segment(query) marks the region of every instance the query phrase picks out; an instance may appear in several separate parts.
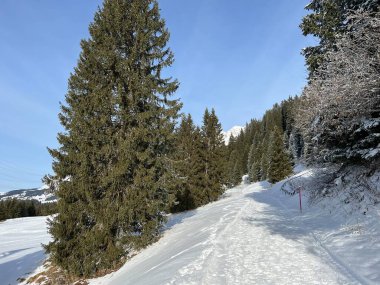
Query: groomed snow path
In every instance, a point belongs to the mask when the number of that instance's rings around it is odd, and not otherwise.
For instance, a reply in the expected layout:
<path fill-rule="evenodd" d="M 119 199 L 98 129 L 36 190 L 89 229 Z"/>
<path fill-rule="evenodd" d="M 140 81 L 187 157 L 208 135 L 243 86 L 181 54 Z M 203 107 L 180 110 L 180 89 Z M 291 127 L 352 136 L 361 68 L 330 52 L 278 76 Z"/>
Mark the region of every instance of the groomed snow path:
<path fill-rule="evenodd" d="M 314 232 L 320 230 L 320 225 L 310 224 L 314 219 L 306 212 L 300 215 L 298 207 L 298 198 L 283 195 L 276 186 L 272 188 L 266 183 L 257 183 L 246 186 L 242 186 L 229 190 L 224 198 L 196 210 L 173 216 L 169 222 L 163 238 L 134 257 L 118 271 L 110 275 L 92 280 L 90 284 L 134 285 L 143 284 L 198 284 L 282 284 L 374 284 L 358 274 L 325 246 Z"/>

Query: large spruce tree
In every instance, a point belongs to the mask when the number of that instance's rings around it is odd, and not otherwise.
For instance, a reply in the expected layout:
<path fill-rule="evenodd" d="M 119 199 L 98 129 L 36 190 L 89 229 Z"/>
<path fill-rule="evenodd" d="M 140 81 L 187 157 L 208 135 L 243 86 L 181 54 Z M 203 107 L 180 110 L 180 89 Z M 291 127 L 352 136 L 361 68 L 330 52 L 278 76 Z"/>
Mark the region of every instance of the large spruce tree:
<path fill-rule="evenodd" d="M 167 169 L 165 160 L 170 149 L 175 119 L 180 107 L 177 101 L 167 99 L 178 87 L 177 81 L 162 77 L 162 70 L 173 63 L 173 54 L 166 46 L 169 36 L 164 20 L 160 18 L 158 3 L 154 0 L 105 0 L 102 7 L 95 15 L 93 23 L 89 26 L 90 38 L 81 42 L 82 51 L 76 68 L 70 76 L 66 104 L 62 106 L 59 117 L 65 131 L 58 134 L 59 148 L 49 150 L 54 159 L 53 168 L 55 175 L 45 177 L 46 181 L 56 185 L 59 214 L 50 221 L 50 229 L 53 239 L 46 247 L 53 262 L 73 274 L 81 276 L 92 276 L 98 271 L 114 267 L 121 259 L 137 248 L 147 245 L 158 237 L 167 198 L 166 175 Z"/>

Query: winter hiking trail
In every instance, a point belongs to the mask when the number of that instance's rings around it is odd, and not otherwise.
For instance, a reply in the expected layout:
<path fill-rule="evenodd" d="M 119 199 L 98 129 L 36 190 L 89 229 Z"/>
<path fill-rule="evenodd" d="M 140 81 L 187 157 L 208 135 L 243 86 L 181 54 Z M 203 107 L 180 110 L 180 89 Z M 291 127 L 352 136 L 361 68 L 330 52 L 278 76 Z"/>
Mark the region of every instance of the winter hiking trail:
<path fill-rule="evenodd" d="M 187 284 L 293 284 L 375 284 L 362 276 L 326 247 L 318 236 L 324 229 L 324 222 L 314 218 L 312 213 L 299 214 L 297 198 L 283 195 L 277 187 L 271 187 L 266 183 L 257 183 L 237 187 L 228 191 L 223 199 L 195 210 L 172 216 L 167 225 L 164 236 L 157 242 L 134 257 L 118 271 L 104 277 L 91 280 L 89 284 L 110 284 L 114 285 L 137 284 Z"/>

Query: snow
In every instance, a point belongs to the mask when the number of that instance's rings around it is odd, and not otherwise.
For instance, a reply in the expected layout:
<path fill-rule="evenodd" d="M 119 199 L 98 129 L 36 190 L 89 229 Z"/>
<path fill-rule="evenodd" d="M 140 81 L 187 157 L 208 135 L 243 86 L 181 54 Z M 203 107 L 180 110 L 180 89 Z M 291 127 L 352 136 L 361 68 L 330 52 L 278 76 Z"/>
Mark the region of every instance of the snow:
<path fill-rule="evenodd" d="M 242 178 L 241 184 L 250 184 L 250 180 L 249 175 L 245 174 L 247 175 L 243 175 Z"/>
<path fill-rule="evenodd" d="M 44 251 L 40 243 L 46 244 L 50 241 L 50 237 L 47 231 L 46 221 L 47 217 L 33 217 L 29 218 L 20 218 L 7 220 L 0 223 L 0 284 L 18 284 L 17 279 L 24 277 L 34 271 L 37 267 L 41 265 L 45 257 Z"/>
<path fill-rule="evenodd" d="M 42 203 L 46 203 L 55 202 L 57 201 L 55 196 L 53 195 L 55 194 L 45 192 L 47 186 L 43 186 L 40 188 L 26 189 L 14 190 L 4 193 L 0 194 L 0 201 L 9 199 L 30 200 L 36 200 Z"/>
<path fill-rule="evenodd" d="M 368 151 L 366 155 L 363 157 L 366 159 L 373 158 L 377 156 L 380 152 L 380 146 L 376 147 L 378 148 L 374 148 Z"/>
<path fill-rule="evenodd" d="M 293 172 L 297 174 L 298 173 L 302 172 L 306 170 L 306 168 L 303 164 L 299 163 L 295 165 L 293 169 Z"/>
<path fill-rule="evenodd" d="M 353 215 L 348 219 L 341 214 L 333 215 L 318 206 L 303 205 L 303 214 L 298 211 L 298 196 L 284 196 L 280 190 L 281 183 L 272 186 L 268 183 L 256 183 L 247 186 L 243 185 L 228 191 L 223 199 L 193 211 L 172 216 L 163 238 L 134 257 L 118 271 L 104 277 L 90 280 L 91 285 L 152 284 L 380 284 L 380 237 L 379 211 L 366 216 Z M 307 170 L 297 175 L 309 177 L 311 172 Z"/>
<path fill-rule="evenodd" d="M 231 136 L 237 137 L 244 128 L 245 127 L 239 126 L 235 126 L 230 129 L 230 130 L 223 132 L 224 140 L 226 145 L 228 145 L 230 140 Z"/>
<path fill-rule="evenodd" d="M 303 212 L 300 214 L 298 195 L 289 196 L 280 191 L 283 182 L 274 185 L 264 182 L 244 185 L 228 190 L 220 200 L 195 210 L 168 216 L 169 220 L 164 229 L 162 238 L 133 257 L 119 270 L 103 277 L 89 280 L 91 285 L 164 284 L 299 284 L 380 284 L 380 209 L 378 204 L 364 215 L 360 211 L 349 214 L 351 205 L 342 205 L 339 199 L 326 199 L 322 202 L 312 206 L 307 203 L 308 189 L 303 190 Z M 42 261 L 43 255 L 39 242 L 48 242 L 49 237 L 46 231 L 45 218 L 13 219 L 0 224 L 0 279 L 5 284 L 11 283 L 21 275 L 31 271 Z M 288 179 L 311 179 L 313 171 L 299 166 L 299 174 Z"/>

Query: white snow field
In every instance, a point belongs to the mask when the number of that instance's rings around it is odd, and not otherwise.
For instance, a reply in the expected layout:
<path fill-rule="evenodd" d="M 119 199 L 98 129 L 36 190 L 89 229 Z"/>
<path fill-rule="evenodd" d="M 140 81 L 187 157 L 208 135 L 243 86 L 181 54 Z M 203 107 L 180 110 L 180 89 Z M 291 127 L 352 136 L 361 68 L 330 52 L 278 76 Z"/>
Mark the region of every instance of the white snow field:
<path fill-rule="evenodd" d="M 41 243 L 49 243 L 50 237 L 47 232 L 46 219 L 48 217 L 29 217 L 27 218 L 20 218 L 7 220 L 3 222 L 0 222 L 0 285 L 17 284 L 19 283 L 17 279 L 25 277 L 30 274 L 39 266 L 40 266 L 46 257 L 42 248 Z"/>
<path fill-rule="evenodd" d="M 299 211 L 298 196 L 286 196 L 280 190 L 281 183 L 273 185 L 263 182 L 249 185 L 244 185 L 228 190 L 224 197 L 218 201 L 192 211 L 174 215 L 170 217 L 161 239 L 132 258 L 119 270 L 103 277 L 89 280 L 90 285 L 111 285 L 210 284 L 220 285 L 227 284 L 277 284 L 281 285 L 290 284 L 360 284 L 367 285 L 380 284 L 380 215 L 379 206 L 364 214 L 358 212 L 347 216 L 342 214 L 349 205 L 341 206 L 330 213 L 333 208 L 333 201 L 323 209 L 320 205 L 308 206 L 304 196 L 303 213 Z M 10 220 L 0 224 L 0 284 L 17 284 L 14 279 L 40 264 L 43 254 L 38 244 L 49 240 L 45 225 L 45 218 L 30 218 Z"/>

